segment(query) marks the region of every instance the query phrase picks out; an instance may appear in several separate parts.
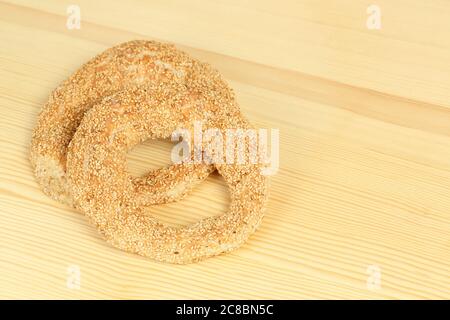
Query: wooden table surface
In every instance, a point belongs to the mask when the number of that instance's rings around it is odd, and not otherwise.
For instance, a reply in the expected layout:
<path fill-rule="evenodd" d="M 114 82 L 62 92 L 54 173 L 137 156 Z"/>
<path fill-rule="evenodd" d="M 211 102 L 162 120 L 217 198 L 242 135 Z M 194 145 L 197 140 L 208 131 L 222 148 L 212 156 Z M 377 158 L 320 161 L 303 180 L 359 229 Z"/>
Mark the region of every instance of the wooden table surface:
<path fill-rule="evenodd" d="M 0 298 L 359 298 L 450 298 L 450 2 L 443 0 L 339 0 L 294 0 L 112 1 L 17 1 L 0 1 L 0 166 Z M 173 43 L 190 54 L 217 67 L 234 89 L 245 114 L 256 126 L 280 129 L 280 170 L 272 179 L 271 196 L 262 226 L 243 247 L 232 253 L 187 266 L 163 264 L 111 248 L 81 214 L 47 198 L 35 182 L 28 159 L 30 138 L 39 111 L 53 89 L 92 56 L 115 44 L 132 39 L 153 39 Z M 164 222 L 175 225 L 191 223 L 203 217 L 225 212 L 228 204 L 227 188 L 216 173 L 181 202 L 155 207 L 153 212 Z M 129 169 L 134 175 L 168 164 L 171 143 L 163 141 L 150 141 L 131 151 Z M 68 4 L 78 4 L 81 15 L 81 29 L 67 29 Z M 377 5 L 381 13 L 381 29 L 368 28 L 368 19 L 373 19 L 372 2 Z"/>

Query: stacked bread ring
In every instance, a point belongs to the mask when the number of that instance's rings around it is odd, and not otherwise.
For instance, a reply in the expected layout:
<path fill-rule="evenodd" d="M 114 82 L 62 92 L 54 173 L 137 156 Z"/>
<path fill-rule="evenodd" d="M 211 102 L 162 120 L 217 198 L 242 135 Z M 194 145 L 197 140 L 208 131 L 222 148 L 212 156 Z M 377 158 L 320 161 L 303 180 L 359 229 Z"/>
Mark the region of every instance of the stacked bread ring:
<path fill-rule="evenodd" d="M 126 172 L 126 154 L 131 148 L 147 139 L 168 138 L 177 130 L 183 128 L 192 131 L 194 122 L 202 122 L 205 128 L 215 128 L 224 135 L 227 129 L 248 129 L 253 127 L 242 116 L 232 91 L 216 70 L 169 45 L 151 41 L 131 41 L 109 49 L 87 63 L 53 92 L 39 116 L 38 123 L 33 133 L 31 148 L 31 162 L 38 182 L 46 194 L 83 212 L 109 243 L 118 248 L 165 262 L 182 264 L 194 262 L 237 248 L 248 239 L 260 223 L 267 198 L 267 178 L 262 174 L 261 165 L 253 163 L 238 164 L 221 161 L 213 164 L 192 162 L 179 163 L 153 171 L 141 178 L 133 178 Z M 231 194 L 231 203 L 227 213 L 201 220 L 194 224 L 178 228 L 167 226 L 146 211 L 153 205 L 180 200 L 197 184 L 206 178 L 215 168 L 224 177 Z"/>

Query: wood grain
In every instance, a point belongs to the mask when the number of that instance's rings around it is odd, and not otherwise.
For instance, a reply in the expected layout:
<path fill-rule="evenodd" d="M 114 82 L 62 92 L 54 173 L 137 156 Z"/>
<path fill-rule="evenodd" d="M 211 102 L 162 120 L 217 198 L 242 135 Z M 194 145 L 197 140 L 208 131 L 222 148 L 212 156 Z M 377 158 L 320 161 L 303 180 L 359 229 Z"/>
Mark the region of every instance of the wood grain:
<path fill-rule="evenodd" d="M 66 29 L 66 9 L 70 1 L 0 1 L 0 145 L 1 149 L 0 176 L 0 298 L 190 298 L 197 299 L 220 298 L 352 298 L 361 299 L 450 298 L 450 13 L 450 2 L 441 0 L 425 1 L 414 0 L 377 0 L 382 12 L 382 30 L 367 30 L 366 25 L 368 1 L 353 0 L 327 1 L 177 1 L 77 1 L 81 9 L 81 30 Z M 252 122 L 261 127 L 280 129 L 280 171 L 272 179 L 271 196 L 265 219 L 260 229 L 245 246 L 235 252 L 192 265 L 178 266 L 158 263 L 114 249 L 104 242 L 81 214 L 52 201 L 42 194 L 33 177 L 28 159 L 30 135 L 38 113 L 52 89 L 92 56 L 114 44 L 137 37 L 172 42 L 182 49 L 218 68 L 234 88 L 244 112 Z M 164 222 L 175 225 L 192 223 L 200 218 L 225 212 L 229 201 L 224 182 L 216 173 L 182 202 L 154 207 L 154 212 Z M 169 163 L 170 142 L 150 141 L 130 152 L 129 170 L 134 174 Z M 70 266 L 80 267 L 81 285 L 78 290 L 67 287 Z M 381 271 L 380 288 L 367 286 L 373 265 Z"/>

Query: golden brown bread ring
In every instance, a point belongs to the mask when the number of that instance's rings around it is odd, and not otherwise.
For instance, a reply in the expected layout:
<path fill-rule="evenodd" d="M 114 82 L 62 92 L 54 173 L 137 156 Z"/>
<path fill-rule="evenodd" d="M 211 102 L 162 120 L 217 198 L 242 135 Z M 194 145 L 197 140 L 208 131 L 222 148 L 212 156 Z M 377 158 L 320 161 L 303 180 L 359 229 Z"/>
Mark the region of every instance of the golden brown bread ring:
<path fill-rule="evenodd" d="M 38 182 L 46 194 L 59 201 L 71 205 L 72 198 L 68 189 L 66 179 L 66 157 L 67 147 L 75 132 L 85 112 L 104 97 L 121 90 L 127 90 L 135 86 L 165 86 L 171 83 L 184 84 L 199 67 L 200 63 L 182 51 L 177 50 L 174 46 L 151 41 L 138 40 L 124 43 L 106 50 L 88 62 L 57 88 L 53 92 L 40 114 L 37 125 L 33 133 L 31 148 L 31 162 Z M 148 203 L 162 203 L 178 199 L 185 195 L 194 185 L 207 177 L 212 170 L 212 166 L 198 165 L 195 170 L 185 171 L 184 167 L 173 166 L 153 171 L 143 178 L 135 178 L 133 182 L 140 191 L 148 194 L 145 198 Z M 169 180 L 174 171 L 185 176 L 183 185 L 165 184 L 165 191 L 156 181 Z M 218 78 L 218 72 L 204 65 L 203 72 L 212 78 Z"/>
<path fill-rule="evenodd" d="M 267 196 L 267 178 L 261 174 L 261 167 L 256 164 L 217 164 L 216 167 L 227 183 L 231 194 L 231 203 L 227 214 L 204 219 L 194 224 L 177 228 L 164 225 L 147 211 L 152 209 L 136 204 L 136 195 L 125 167 L 126 152 L 134 145 L 149 138 L 164 138 L 170 136 L 175 129 L 191 125 L 195 121 L 202 120 L 206 127 L 217 127 L 223 135 L 225 129 L 239 128 L 246 129 L 251 127 L 237 109 L 230 107 L 235 103 L 233 97 L 226 94 L 215 96 L 203 89 L 212 85 L 194 81 L 188 90 L 174 83 L 169 87 L 148 88 L 131 92 L 120 92 L 96 105 L 86 114 L 70 144 L 67 157 L 68 179 L 76 203 L 105 238 L 114 246 L 123 250 L 166 262 L 182 264 L 198 261 L 236 248 L 243 244 L 258 226 L 263 216 L 263 210 Z M 210 106 L 211 113 L 204 113 L 206 104 Z M 111 133 L 116 129 L 118 133 L 111 140 Z M 200 93 L 192 98 L 191 91 Z M 109 110 L 120 110 L 113 113 Z"/>

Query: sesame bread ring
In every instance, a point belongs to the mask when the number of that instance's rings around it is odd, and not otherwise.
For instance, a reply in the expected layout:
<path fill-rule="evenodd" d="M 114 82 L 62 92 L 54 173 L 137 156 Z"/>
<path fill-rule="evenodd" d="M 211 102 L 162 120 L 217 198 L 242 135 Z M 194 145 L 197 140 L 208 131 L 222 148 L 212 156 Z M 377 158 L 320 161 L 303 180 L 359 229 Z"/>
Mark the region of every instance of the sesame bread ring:
<path fill-rule="evenodd" d="M 165 138 L 178 128 L 191 125 L 193 121 L 203 121 L 206 128 L 218 128 L 223 135 L 227 129 L 239 128 L 246 129 L 251 127 L 237 109 L 230 106 L 235 104 L 234 98 L 226 94 L 215 96 L 203 89 L 203 84 L 194 82 L 190 89 L 198 92 L 198 104 L 181 102 L 191 95 L 184 93 L 182 88 L 173 82 L 172 87 L 147 88 L 130 92 L 121 92 L 95 106 L 86 114 L 72 140 L 69 147 L 67 160 L 68 180 L 76 203 L 111 245 L 123 250 L 165 262 L 183 264 L 195 262 L 236 248 L 245 242 L 258 226 L 263 216 L 263 211 L 267 196 L 267 178 L 261 174 L 261 167 L 256 164 L 214 164 L 228 185 L 231 195 L 231 203 L 227 213 L 201 220 L 194 224 L 178 228 L 165 225 L 151 215 L 151 207 L 136 205 L 136 195 L 125 165 L 126 153 L 134 145 L 149 138 Z M 118 130 L 118 134 L 111 140 L 111 131 Z M 207 104 L 212 113 L 203 113 Z M 111 113 L 117 107 L 121 111 Z"/>
<path fill-rule="evenodd" d="M 55 89 L 39 116 L 36 128 L 33 133 L 31 147 L 31 163 L 38 182 L 46 194 L 59 201 L 71 205 L 72 198 L 68 189 L 66 179 L 66 157 L 67 147 L 85 112 L 103 98 L 121 90 L 127 90 L 131 87 L 138 86 L 166 86 L 171 83 L 183 84 L 190 79 L 190 75 L 198 68 L 199 62 L 173 46 L 152 41 L 139 40 L 124 43 L 106 50 L 85 64 L 68 79 Z M 146 177 L 133 179 L 140 191 L 148 193 L 146 200 L 150 203 L 161 203 L 179 199 L 187 193 L 191 187 L 207 177 L 212 170 L 211 166 L 200 165 L 193 170 L 187 171 L 183 168 L 175 165 L 168 168 L 152 171 Z M 174 171 L 185 177 L 183 185 L 165 184 L 166 190 L 162 190 L 157 181 L 169 181 Z M 208 68 L 203 71 L 214 78 L 218 78 L 217 71 Z"/>

